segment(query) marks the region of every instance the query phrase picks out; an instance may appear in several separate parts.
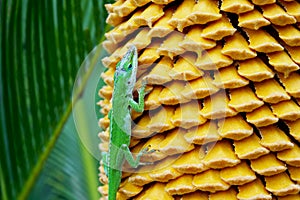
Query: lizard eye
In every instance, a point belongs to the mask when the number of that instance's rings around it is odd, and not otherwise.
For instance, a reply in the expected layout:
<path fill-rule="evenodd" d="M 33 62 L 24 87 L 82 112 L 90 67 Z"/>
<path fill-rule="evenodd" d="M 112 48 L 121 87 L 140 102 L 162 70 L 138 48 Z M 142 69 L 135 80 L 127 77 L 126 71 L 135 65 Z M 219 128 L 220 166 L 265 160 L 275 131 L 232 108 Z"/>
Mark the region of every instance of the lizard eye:
<path fill-rule="evenodd" d="M 131 69 L 132 68 L 132 64 L 129 64 L 128 69 Z"/>

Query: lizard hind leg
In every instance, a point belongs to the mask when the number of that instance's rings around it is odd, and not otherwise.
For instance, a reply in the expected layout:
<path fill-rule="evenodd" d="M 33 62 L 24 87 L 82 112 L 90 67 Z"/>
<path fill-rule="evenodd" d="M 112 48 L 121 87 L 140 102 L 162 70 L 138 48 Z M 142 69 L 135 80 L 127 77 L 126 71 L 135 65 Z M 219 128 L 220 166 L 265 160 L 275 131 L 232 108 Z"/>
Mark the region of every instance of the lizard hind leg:
<path fill-rule="evenodd" d="M 134 168 L 136 168 L 140 165 L 146 165 L 153 164 L 150 162 L 148 163 L 144 163 L 140 162 L 140 158 L 145 154 L 147 154 L 155 152 L 157 150 L 150 150 L 150 152 L 148 147 L 141 150 L 137 155 L 135 159 L 134 158 L 129 148 L 126 144 L 123 144 L 121 147 L 123 153 L 125 158 L 130 166 Z"/>

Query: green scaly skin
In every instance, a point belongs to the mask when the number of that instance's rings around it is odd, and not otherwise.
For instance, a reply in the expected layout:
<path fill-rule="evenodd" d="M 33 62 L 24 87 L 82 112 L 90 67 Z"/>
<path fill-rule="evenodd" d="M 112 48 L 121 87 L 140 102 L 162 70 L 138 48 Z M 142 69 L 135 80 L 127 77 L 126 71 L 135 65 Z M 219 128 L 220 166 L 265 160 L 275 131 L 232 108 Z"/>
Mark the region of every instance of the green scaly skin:
<path fill-rule="evenodd" d="M 143 83 L 142 87 L 138 90 L 138 103 L 133 100 L 133 91 L 136 81 L 136 77 L 138 66 L 137 50 L 135 46 L 131 46 L 121 61 L 117 64 L 114 76 L 114 87 L 112 99 L 112 108 L 109 114 L 110 124 L 110 134 L 109 149 L 108 153 L 102 153 L 105 172 L 108 177 L 108 200 L 115 200 L 117 192 L 121 182 L 122 171 L 122 167 L 126 159 L 130 165 L 135 168 L 142 163 L 140 163 L 140 157 L 144 154 L 153 151 L 146 151 L 149 149 L 144 149 L 138 154 L 135 160 L 130 151 L 129 147 L 131 135 L 131 120 L 130 109 L 133 109 L 138 112 L 142 112 L 144 108 L 145 84 Z"/>

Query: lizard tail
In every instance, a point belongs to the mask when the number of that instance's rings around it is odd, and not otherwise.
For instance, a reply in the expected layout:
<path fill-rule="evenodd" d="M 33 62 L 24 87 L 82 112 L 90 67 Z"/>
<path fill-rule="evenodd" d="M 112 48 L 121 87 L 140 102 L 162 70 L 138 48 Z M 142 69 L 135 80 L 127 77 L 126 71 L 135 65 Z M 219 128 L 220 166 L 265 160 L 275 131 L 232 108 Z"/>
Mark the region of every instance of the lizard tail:
<path fill-rule="evenodd" d="M 114 169 L 111 169 L 110 167 L 109 172 L 108 195 L 108 200 L 116 200 L 117 192 L 119 188 L 121 181 L 121 176 L 122 172 L 118 170 Z"/>

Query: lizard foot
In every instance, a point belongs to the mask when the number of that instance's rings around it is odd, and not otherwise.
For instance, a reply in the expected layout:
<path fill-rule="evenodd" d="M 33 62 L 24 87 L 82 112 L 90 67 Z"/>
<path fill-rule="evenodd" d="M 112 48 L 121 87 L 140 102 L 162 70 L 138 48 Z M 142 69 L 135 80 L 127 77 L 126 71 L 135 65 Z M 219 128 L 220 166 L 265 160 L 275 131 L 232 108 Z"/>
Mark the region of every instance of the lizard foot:
<path fill-rule="evenodd" d="M 144 154 L 150 154 L 155 152 L 159 152 L 159 150 L 155 149 L 150 149 L 151 147 L 151 145 L 148 145 L 148 147 L 144 148 L 143 151 Z"/>
<path fill-rule="evenodd" d="M 142 84 L 140 88 L 138 89 L 138 93 L 141 93 L 143 90 L 144 95 L 146 95 L 151 92 L 148 90 L 147 91 L 145 90 L 148 83 L 146 79 L 144 77 L 142 80 Z"/>
<path fill-rule="evenodd" d="M 142 80 L 142 87 L 146 87 L 147 83 L 147 81 L 144 77 Z"/>

